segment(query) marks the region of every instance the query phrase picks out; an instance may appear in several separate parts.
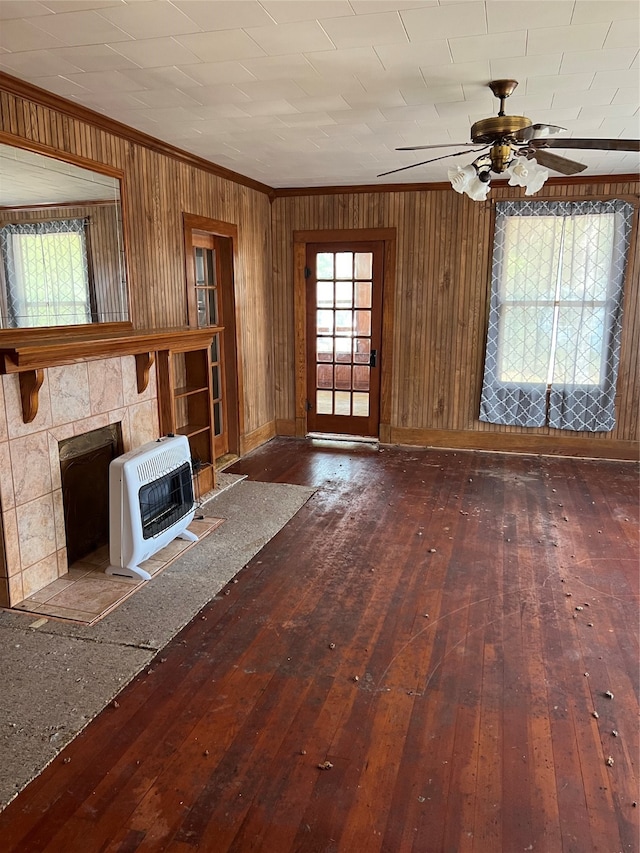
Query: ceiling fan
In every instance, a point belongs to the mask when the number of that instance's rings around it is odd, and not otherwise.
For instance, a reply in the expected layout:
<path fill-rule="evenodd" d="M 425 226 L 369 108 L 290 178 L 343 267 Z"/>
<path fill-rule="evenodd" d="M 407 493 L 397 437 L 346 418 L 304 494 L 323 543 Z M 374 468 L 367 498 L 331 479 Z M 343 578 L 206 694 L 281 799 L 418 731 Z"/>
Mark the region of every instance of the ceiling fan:
<path fill-rule="evenodd" d="M 471 142 L 403 147 L 397 151 L 412 151 L 466 146 L 469 151 L 481 155 L 471 164 L 464 167 L 457 166 L 449 170 L 449 177 L 455 190 L 465 193 L 475 200 L 484 200 L 488 192 L 491 173 L 509 175 L 509 185 L 525 187 L 525 194 L 531 195 L 541 188 L 548 176 L 548 169 L 567 175 L 574 175 L 586 169 L 586 165 L 549 151 L 553 148 L 628 151 L 640 151 L 640 140 L 584 138 L 553 138 L 567 129 L 555 125 L 535 124 L 526 116 L 505 115 L 504 102 L 514 91 L 519 83 L 511 78 L 491 81 L 488 86 L 500 103 L 498 115 L 475 122 L 471 129 Z M 458 151 L 381 173 L 380 177 L 469 152 Z"/>

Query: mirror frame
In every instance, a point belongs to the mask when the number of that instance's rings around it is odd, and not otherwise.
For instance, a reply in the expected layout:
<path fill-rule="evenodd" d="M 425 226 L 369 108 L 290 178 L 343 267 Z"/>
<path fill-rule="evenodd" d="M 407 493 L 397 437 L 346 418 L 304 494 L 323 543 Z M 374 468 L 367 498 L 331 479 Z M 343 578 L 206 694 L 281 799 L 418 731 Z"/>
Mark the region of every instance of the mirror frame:
<path fill-rule="evenodd" d="M 97 339 L 110 337 L 115 332 L 125 332 L 134 328 L 131 289 L 127 219 L 125 199 L 125 176 L 123 170 L 56 148 L 2 131 L 0 131 L 0 143 L 44 155 L 53 159 L 69 163 L 117 179 L 120 184 L 120 199 L 122 223 L 123 261 L 126 280 L 126 292 L 128 320 L 116 322 L 53 326 L 0 329 L 0 348 L 14 342 L 23 344 L 29 341 L 36 341 L 40 339 L 64 336 L 66 340 L 83 337 L 89 333 Z"/>

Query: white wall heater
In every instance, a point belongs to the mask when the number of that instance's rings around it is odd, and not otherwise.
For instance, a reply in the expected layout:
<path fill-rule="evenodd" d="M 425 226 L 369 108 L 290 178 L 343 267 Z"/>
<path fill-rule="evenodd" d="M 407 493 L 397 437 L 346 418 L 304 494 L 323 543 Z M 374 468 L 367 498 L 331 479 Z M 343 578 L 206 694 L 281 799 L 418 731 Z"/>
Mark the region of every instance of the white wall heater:
<path fill-rule="evenodd" d="M 189 442 L 185 436 L 167 436 L 145 444 L 112 460 L 109 469 L 110 533 L 110 564 L 106 574 L 149 580 L 151 575 L 139 566 L 176 538 L 197 542 L 198 537 L 186 529 L 193 519 L 195 510 Z"/>

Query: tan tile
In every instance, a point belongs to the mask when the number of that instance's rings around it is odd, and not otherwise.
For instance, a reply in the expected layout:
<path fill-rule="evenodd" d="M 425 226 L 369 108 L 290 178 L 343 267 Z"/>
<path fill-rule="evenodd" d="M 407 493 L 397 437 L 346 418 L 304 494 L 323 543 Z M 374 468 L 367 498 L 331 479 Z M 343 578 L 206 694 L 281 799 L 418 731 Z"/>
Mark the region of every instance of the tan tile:
<path fill-rule="evenodd" d="M 87 364 L 83 363 L 53 367 L 48 370 L 49 378 L 49 388 L 51 400 L 51 421 L 53 425 L 77 421 L 90 416 L 89 384 Z"/>
<path fill-rule="evenodd" d="M 51 480 L 51 486 L 53 490 L 61 489 L 61 470 L 60 466 L 59 439 L 57 439 L 52 431 L 48 431 L 47 435 L 49 454 L 49 464 Z"/>
<path fill-rule="evenodd" d="M 74 583 L 75 579 L 67 577 L 60 577 L 51 582 L 24 599 L 25 603 L 45 603 L 54 596 Z"/>
<path fill-rule="evenodd" d="M 9 441 L 15 501 L 16 505 L 24 504 L 51 492 L 51 482 L 48 440 L 46 430 L 41 432 L 15 439 Z"/>
<path fill-rule="evenodd" d="M 22 574 L 23 590 L 23 597 L 27 598 L 58 578 L 58 574 L 57 559 L 55 553 L 23 570 Z"/>
<path fill-rule="evenodd" d="M 57 489 L 52 493 L 54 514 L 55 533 L 56 543 L 56 550 L 66 547 L 66 533 L 64 513 L 63 497 L 61 489 Z"/>
<path fill-rule="evenodd" d="M 155 559 L 167 562 L 174 559 L 184 551 L 191 544 L 185 540 L 175 539 L 168 544 L 154 555 Z"/>
<path fill-rule="evenodd" d="M 49 606 L 65 607 L 92 613 L 97 616 L 116 603 L 124 596 L 131 592 L 131 585 L 117 581 L 85 577 L 77 580 L 71 585 L 48 601 Z"/>
<path fill-rule="evenodd" d="M 68 570 L 68 574 L 70 578 L 77 579 L 84 577 L 92 572 L 94 567 L 89 566 L 83 564 L 80 560 L 72 565 Z"/>
<path fill-rule="evenodd" d="M 95 614 L 77 609 L 62 607 L 47 603 L 37 605 L 33 608 L 29 608 L 29 612 L 33 612 L 42 615 L 56 617 L 71 620 L 88 624 L 95 620 Z"/>
<path fill-rule="evenodd" d="M 68 570 L 68 563 L 67 548 L 65 547 L 57 550 L 56 554 L 58 565 L 58 574 L 59 578 L 67 574 Z"/>
<path fill-rule="evenodd" d="M 8 435 L 10 439 L 38 432 L 51 426 L 51 410 L 48 379 L 48 371 L 45 369 L 43 382 L 38 395 L 38 411 L 34 419 L 29 423 L 23 423 L 22 406 L 19 385 L 18 374 L 5 375 L 1 377 L 3 383 Z"/>
<path fill-rule="evenodd" d="M 9 592 L 9 599 L 11 607 L 23 599 L 23 592 L 22 575 L 21 573 L 8 578 Z"/>
<path fill-rule="evenodd" d="M 91 566 L 93 570 L 97 567 L 106 568 L 109 564 L 109 545 L 105 545 L 90 554 L 86 555 L 82 558 L 82 564 L 84 565 Z"/>
<path fill-rule="evenodd" d="M 129 419 L 131 446 L 134 449 L 148 442 L 156 439 L 159 435 L 159 428 L 158 415 L 156 401 L 154 400 L 140 403 L 129 408 Z"/>
<path fill-rule="evenodd" d="M 74 423 L 74 435 L 78 436 L 88 432 L 108 426 L 109 422 L 107 413 L 97 415 L 79 420 Z"/>
<path fill-rule="evenodd" d="M 88 362 L 88 368 L 91 410 L 92 414 L 103 414 L 123 407 L 122 362 L 121 357 L 105 359 Z"/>
<path fill-rule="evenodd" d="M 47 495 L 16 508 L 21 562 L 23 569 L 34 564 L 51 555 L 55 555 L 56 549 L 55 524 L 52 495 Z"/>
<path fill-rule="evenodd" d="M 12 509 L 2 514 L 2 528 L 4 532 L 5 559 L 4 574 L 10 577 L 20 573 L 22 566 L 20 552 L 16 511 Z"/>
<path fill-rule="evenodd" d="M 9 443 L 6 441 L 0 443 L 0 505 L 3 511 L 12 508 L 15 504 L 15 500 L 13 478 L 10 453 L 9 448 Z"/>

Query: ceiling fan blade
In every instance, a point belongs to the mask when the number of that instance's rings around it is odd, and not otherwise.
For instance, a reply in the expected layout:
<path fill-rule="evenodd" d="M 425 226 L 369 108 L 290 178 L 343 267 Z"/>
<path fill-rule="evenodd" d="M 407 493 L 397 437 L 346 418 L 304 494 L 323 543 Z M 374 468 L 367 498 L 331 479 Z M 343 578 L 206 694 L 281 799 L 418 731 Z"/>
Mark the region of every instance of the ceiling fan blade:
<path fill-rule="evenodd" d="M 532 140 L 530 145 L 548 148 L 584 149 L 601 150 L 626 151 L 640 151 L 640 140 L 626 139 L 569 138 L 567 139 L 548 139 Z"/>
<path fill-rule="evenodd" d="M 461 143 L 445 143 L 441 144 L 417 146 L 403 147 L 396 148 L 397 151 L 404 151 L 423 150 L 444 148 L 449 147 L 455 147 L 474 146 L 476 143 L 468 142 L 463 142 Z"/>
<path fill-rule="evenodd" d="M 381 177 L 410 169 L 433 162 L 467 153 L 471 153 L 480 152 L 490 146 L 482 146 L 484 147 L 474 149 L 474 152 L 464 151 L 457 151 L 457 152 L 430 159 L 388 171 L 377 175 L 377 177 Z"/>
<path fill-rule="evenodd" d="M 514 133 L 513 135 L 516 140 L 524 142 L 540 139 L 545 139 L 565 131 L 567 129 L 559 126 L 538 123 L 532 125 Z"/>
<path fill-rule="evenodd" d="M 539 165 L 553 170 L 559 172 L 564 175 L 572 175 L 583 171 L 588 167 L 584 164 L 577 162 L 542 149 L 535 149 L 534 151 L 526 155 L 530 159 L 534 159 Z"/>

